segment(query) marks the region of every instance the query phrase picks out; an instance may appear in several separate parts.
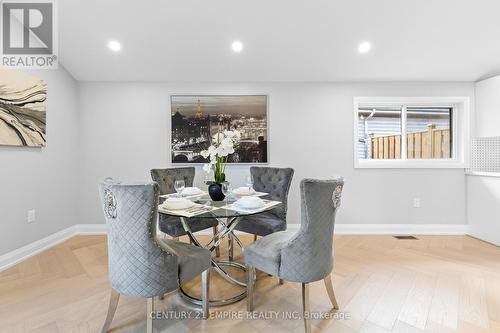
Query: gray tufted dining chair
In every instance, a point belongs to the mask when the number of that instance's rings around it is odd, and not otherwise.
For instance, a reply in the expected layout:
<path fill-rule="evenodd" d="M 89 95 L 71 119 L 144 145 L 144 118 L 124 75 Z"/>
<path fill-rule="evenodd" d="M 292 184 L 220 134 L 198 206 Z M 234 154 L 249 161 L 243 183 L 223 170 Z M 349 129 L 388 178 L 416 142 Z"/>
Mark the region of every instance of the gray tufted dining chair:
<path fill-rule="evenodd" d="M 108 254 L 109 276 L 111 287 L 111 293 L 107 316 L 101 332 L 107 332 L 114 316 L 118 303 L 121 294 L 133 297 L 142 297 L 147 298 L 147 332 L 151 333 L 153 325 L 151 313 L 154 309 L 153 299 L 178 289 L 180 284 L 186 283 L 202 273 L 202 293 L 203 315 L 206 319 L 209 314 L 209 275 L 211 264 L 211 256 L 208 250 L 184 243 L 172 240 L 165 240 L 156 237 L 157 229 L 157 212 L 159 188 L 157 183 L 118 183 L 109 178 L 99 184 L 99 191 L 108 230 Z"/>
<path fill-rule="evenodd" d="M 253 165 L 250 169 L 251 176 L 253 180 L 253 187 L 256 191 L 270 193 L 264 198 L 272 200 L 281 201 L 283 204 L 271 210 L 260 214 L 244 217 L 239 221 L 235 229 L 241 231 L 254 235 L 254 241 L 257 240 L 257 236 L 265 236 L 280 231 L 286 230 L 287 200 L 290 187 L 294 172 L 293 168 L 258 167 Z M 229 256 L 232 260 L 232 252 L 233 243 L 231 237 L 228 237 L 229 243 Z"/>
<path fill-rule="evenodd" d="M 307 315 L 310 311 L 309 298 L 309 283 L 323 279 L 330 299 L 335 310 L 338 306 L 331 281 L 331 274 L 333 267 L 333 236 L 336 211 L 340 205 L 341 195 L 344 183 L 342 178 L 328 180 L 303 179 L 300 184 L 301 196 L 301 224 L 299 232 L 281 231 L 264 237 L 245 248 L 244 253 L 244 259 L 247 266 L 247 311 L 253 311 L 253 290 L 256 268 L 290 282 L 297 282 L 302 284 L 302 296 L 304 316 L 304 323 L 306 332 L 311 332 L 311 324 Z"/>
<path fill-rule="evenodd" d="M 152 180 L 158 183 L 160 187 L 160 195 L 175 193 L 174 185 L 176 180 L 179 180 L 183 179 L 187 188 L 193 186 L 195 174 L 195 167 L 181 167 L 179 168 L 153 169 L 152 168 L 151 173 Z M 159 227 L 162 232 L 176 239 L 181 236 L 186 235 L 186 233 L 179 218 L 160 214 L 159 221 Z M 195 232 L 207 229 L 211 227 L 215 236 L 217 233 L 218 222 L 216 219 L 200 218 L 195 217 L 187 219 L 187 222 L 192 231 Z M 219 246 L 216 249 L 216 256 L 219 256 Z"/>

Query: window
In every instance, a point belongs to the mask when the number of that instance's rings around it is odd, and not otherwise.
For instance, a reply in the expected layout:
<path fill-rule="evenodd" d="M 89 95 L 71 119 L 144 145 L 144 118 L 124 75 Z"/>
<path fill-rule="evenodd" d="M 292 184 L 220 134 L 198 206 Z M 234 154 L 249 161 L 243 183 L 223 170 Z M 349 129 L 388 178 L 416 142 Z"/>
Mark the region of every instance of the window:
<path fill-rule="evenodd" d="M 372 106 L 365 106 L 361 105 L 358 110 L 358 159 L 401 159 L 402 117 L 402 107 Z"/>
<path fill-rule="evenodd" d="M 452 126 L 453 107 L 406 107 L 406 125 L 407 159 L 449 159 L 453 157 L 452 150 L 453 145 L 452 134 L 453 124 Z"/>
<path fill-rule="evenodd" d="M 354 145 L 355 167 L 364 168 L 420 168 L 440 168 L 444 167 L 465 168 L 464 158 L 465 154 L 465 143 L 468 136 L 469 116 L 468 111 L 469 99 L 465 97 L 461 98 L 375 98 L 355 97 L 354 102 L 355 122 L 354 126 L 355 140 Z"/>

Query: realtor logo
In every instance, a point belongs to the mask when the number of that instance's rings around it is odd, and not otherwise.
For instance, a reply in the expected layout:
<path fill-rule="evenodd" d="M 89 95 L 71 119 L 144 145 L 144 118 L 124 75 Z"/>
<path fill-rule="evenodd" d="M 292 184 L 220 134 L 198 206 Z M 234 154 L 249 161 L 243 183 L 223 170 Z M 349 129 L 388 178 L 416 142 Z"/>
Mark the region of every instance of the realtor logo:
<path fill-rule="evenodd" d="M 57 37 L 55 21 L 55 3 L 52 1 L 36 1 L 1 1 L 1 16 L 2 58 L 1 65 L 9 67 L 46 69 L 53 68 L 57 68 Z"/>

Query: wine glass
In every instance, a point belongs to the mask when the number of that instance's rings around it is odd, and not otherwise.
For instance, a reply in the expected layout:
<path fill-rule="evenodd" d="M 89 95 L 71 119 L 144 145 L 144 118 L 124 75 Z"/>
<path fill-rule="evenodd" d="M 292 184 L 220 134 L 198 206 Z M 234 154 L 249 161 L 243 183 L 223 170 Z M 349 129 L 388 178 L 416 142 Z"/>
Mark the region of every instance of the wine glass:
<path fill-rule="evenodd" d="M 183 191 L 185 187 L 185 183 L 184 180 L 176 180 L 174 184 L 174 187 L 176 191 L 178 196 L 181 197 L 182 191 Z"/>
<path fill-rule="evenodd" d="M 204 177 L 204 182 L 207 186 L 211 180 L 210 177 L 210 176 L 207 172 Z"/>
<path fill-rule="evenodd" d="M 230 182 L 226 181 L 222 183 L 221 188 L 222 192 L 225 196 L 226 206 L 228 203 L 228 197 L 232 191 Z"/>
<path fill-rule="evenodd" d="M 250 193 L 253 187 L 253 179 L 251 174 L 249 174 L 248 176 L 247 174 L 246 180 L 246 184 L 248 188 L 249 193 Z"/>

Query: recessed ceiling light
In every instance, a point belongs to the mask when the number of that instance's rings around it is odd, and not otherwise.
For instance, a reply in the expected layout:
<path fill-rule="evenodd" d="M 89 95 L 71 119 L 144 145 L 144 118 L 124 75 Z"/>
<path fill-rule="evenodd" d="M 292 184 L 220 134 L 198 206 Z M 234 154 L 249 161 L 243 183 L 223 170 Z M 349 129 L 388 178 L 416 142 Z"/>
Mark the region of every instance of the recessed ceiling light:
<path fill-rule="evenodd" d="M 238 41 L 234 41 L 231 46 L 233 51 L 237 53 L 241 52 L 243 48 L 243 46 L 242 42 Z"/>
<path fill-rule="evenodd" d="M 363 42 L 359 44 L 358 48 L 358 52 L 364 54 L 364 53 L 368 53 L 371 49 L 372 46 L 371 45 L 369 42 Z"/>
<path fill-rule="evenodd" d="M 110 40 L 108 43 L 108 47 L 111 51 L 115 52 L 119 52 L 121 49 L 121 45 L 118 41 L 114 40 Z"/>

